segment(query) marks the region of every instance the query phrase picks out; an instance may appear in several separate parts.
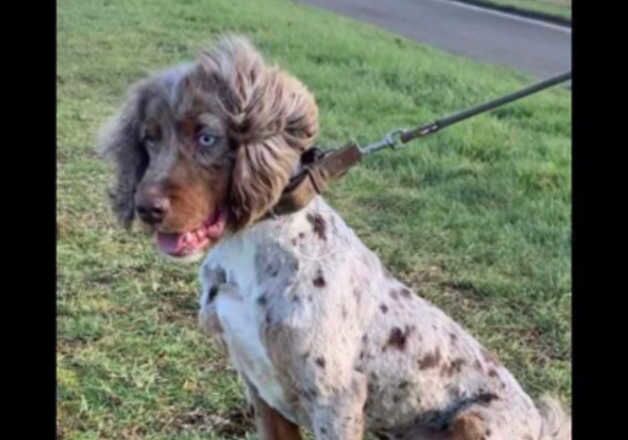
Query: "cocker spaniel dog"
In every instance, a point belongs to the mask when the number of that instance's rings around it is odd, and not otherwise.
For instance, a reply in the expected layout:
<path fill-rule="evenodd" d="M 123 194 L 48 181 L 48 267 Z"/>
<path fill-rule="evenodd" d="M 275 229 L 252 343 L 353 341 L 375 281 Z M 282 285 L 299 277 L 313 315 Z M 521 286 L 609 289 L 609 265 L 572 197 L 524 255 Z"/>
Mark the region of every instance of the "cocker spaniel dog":
<path fill-rule="evenodd" d="M 201 286 L 199 324 L 222 343 L 244 383 L 262 439 L 300 439 L 299 426 L 310 429 L 316 439 L 361 440 L 366 431 L 388 439 L 514 440 L 563 439 L 571 438 L 571 419 L 554 400 L 545 397 L 535 404 L 507 369 L 458 324 L 391 275 L 334 210 L 319 195 L 300 211 L 278 217 L 268 214 L 292 176 L 299 168 L 302 154 L 312 147 L 318 132 L 318 112 L 314 97 L 302 83 L 277 67 L 269 65 L 246 39 L 226 36 L 194 62 L 155 74 L 133 86 L 121 111 L 101 135 L 102 152 L 117 165 L 117 182 L 111 193 L 113 207 L 120 220 L 128 226 L 136 215 L 153 232 L 159 252 L 177 260 L 190 260 L 208 254 L 200 270 Z"/>

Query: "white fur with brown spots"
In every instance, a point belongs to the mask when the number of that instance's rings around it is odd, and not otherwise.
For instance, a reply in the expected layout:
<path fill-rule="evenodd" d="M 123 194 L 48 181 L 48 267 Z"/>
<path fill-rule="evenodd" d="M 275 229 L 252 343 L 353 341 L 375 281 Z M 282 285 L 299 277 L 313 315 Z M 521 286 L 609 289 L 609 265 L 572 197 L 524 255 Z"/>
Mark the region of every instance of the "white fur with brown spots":
<path fill-rule="evenodd" d="M 361 439 L 365 431 L 371 431 L 383 438 L 428 439 L 571 439 L 570 419 L 553 400 L 537 407 L 505 367 L 462 328 L 435 306 L 413 293 L 384 269 L 378 257 L 365 246 L 334 210 L 319 197 L 301 211 L 288 216 L 266 220 L 226 237 L 211 250 L 201 269 L 200 276 L 202 286 L 200 324 L 224 344 L 234 365 L 253 393 L 292 422 L 311 429 L 317 439 Z"/>

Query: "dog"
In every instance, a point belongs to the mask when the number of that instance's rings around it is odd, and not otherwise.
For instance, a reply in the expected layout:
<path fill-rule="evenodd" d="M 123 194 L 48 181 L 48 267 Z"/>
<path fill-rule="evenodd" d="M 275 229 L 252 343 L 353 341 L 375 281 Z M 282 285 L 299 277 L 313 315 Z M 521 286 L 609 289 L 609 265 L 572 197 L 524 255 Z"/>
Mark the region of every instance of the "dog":
<path fill-rule="evenodd" d="M 300 426 L 311 431 L 316 439 L 358 440 L 368 432 L 384 439 L 512 440 L 571 439 L 571 419 L 556 401 L 546 396 L 535 403 L 498 359 L 440 309 L 415 294 L 391 274 L 320 195 L 298 212 L 275 217 L 271 212 L 292 176 L 299 170 L 301 156 L 312 147 L 318 132 L 318 110 L 314 97 L 302 83 L 278 67 L 267 63 L 247 39 L 228 35 L 193 61 L 152 75 L 132 86 L 124 105 L 102 132 L 99 149 L 116 165 L 116 182 L 110 193 L 114 212 L 126 227 L 137 217 L 154 236 L 159 252 L 178 261 L 196 261 L 207 254 L 199 272 L 201 285 L 199 325 L 225 348 L 246 389 L 261 439 L 301 439 Z"/>

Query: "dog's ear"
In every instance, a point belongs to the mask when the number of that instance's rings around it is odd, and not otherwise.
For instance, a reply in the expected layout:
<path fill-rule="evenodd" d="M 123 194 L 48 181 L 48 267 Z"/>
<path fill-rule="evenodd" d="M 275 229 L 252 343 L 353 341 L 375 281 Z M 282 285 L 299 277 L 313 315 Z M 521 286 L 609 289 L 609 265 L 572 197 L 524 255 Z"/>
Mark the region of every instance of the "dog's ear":
<path fill-rule="evenodd" d="M 143 84 L 137 84 L 131 88 L 126 100 L 119 112 L 105 124 L 99 132 L 97 149 L 102 157 L 113 162 L 116 170 L 116 179 L 113 187 L 109 190 L 109 194 L 113 210 L 121 223 L 128 228 L 133 220 L 135 211 L 134 194 L 137 186 L 147 168 L 148 158 L 146 151 L 141 144 L 140 133 L 140 113 L 143 106 L 144 92 Z"/>
<path fill-rule="evenodd" d="M 222 95 L 223 106 L 228 124 L 228 135 L 234 149 L 235 159 L 228 202 L 235 228 L 242 228 L 263 216 L 278 200 L 284 188 L 298 165 L 301 153 L 311 146 L 318 132 L 318 110 L 314 98 L 302 83 L 275 67 L 266 66 L 261 56 L 244 38 L 224 38 L 213 52 L 201 54 L 200 64 L 210 80 L 218 85 Z"/>

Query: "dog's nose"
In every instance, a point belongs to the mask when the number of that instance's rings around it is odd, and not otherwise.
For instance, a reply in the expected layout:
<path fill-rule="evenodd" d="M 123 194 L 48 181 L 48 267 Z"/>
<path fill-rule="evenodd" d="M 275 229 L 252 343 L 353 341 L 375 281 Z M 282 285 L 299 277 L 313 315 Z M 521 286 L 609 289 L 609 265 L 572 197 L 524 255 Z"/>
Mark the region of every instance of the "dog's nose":
<path fill-rule="evenodd" d="M 137 211 L 140 218 L 145 222 L 152 225 L 158 224 L 162 222 L 168 210 L 167 206 L 168 204 L 167 199 L 163 198 L 164 199 L 154 199 L 151 203 L 139 205 L 137 207 Z"/>
<path fill-rule="evenodd" d="M 169 199 L 160 192 L 158 188 L 149 187 L 138 193 L 138 197 L 136 199 L 136 210 L 141 220 L 149 224 L 154 225 L 161 223 L 164 219 L 168 212 L 170 207 Z"/>

